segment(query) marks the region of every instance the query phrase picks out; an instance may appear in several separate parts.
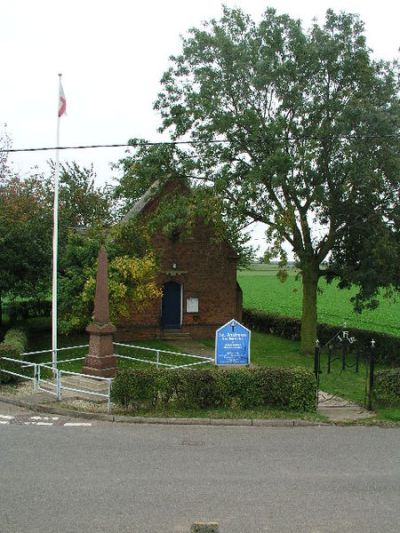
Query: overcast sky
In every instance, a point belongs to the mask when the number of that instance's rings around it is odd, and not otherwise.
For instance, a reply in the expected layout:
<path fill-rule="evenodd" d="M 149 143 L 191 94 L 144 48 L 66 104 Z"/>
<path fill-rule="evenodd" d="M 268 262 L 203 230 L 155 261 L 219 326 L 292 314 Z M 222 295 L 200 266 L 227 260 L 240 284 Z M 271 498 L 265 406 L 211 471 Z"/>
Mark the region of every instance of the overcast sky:
<path fill-rule="evenodd" d="M 0 39 L 1 61 L 0 86 L 0 124 L 6 123 L 15 148 L 54 146 L 56 139 L 56 123 L 58 92 L 58 72 L 63 73 L 63 84 L 67 102 L 67 115 L 61 119 L 61 145 L 124 143 L 133 137 L 143 137 L 152 140 L 161 140 L 157 131 L 160 121 L 152 106 L 160 87 L 159 80 L 168 66 L 168 56 L 180 51 L 180 36 L 193 26 L 200 26 L 202 21 L 221 15 L 221 2 L 217 0 L 68 0 L 0 0 Z M 327 8 L 360 14 L 366 25 L 367 42 L 377 58 L 392 59 L 397 57 L 400 44 L 400 2 L 393 0 L 226 0 L 223 4 L 233 7 L 240 7 L 257 21 L 268 6 L 302 19 L 304 26 L 308 27 L 314 17 L 322 21 Z M 69 152 L 62 152 L 62 160 L 75 160 L 81 164 L 88 165 L 93 162 L 100 183 L 111 180 L 110 162 L 117 160 L 124 155 L 121 149 L 101 149 Z M 25 176 L 34 165 L 45 168 L 45 160 L 54 157 L 54 153 L 16 154 L 12 157 L 13 167 Z"/>

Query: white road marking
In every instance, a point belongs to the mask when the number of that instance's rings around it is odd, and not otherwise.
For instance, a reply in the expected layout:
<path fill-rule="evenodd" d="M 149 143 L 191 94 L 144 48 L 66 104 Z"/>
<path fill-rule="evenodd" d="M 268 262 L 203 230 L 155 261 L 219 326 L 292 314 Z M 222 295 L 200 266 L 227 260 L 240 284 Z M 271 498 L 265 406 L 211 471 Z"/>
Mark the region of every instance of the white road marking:
<path fill-rule="evenodd" d="M 40 416 L 31 416 L 30 419 L 33 420 L 42 420 L 46 421 L 51 420 L 55 421 L 59 420 L 59 417 Z"/>
<path fill-rule="evenodd" d="M 64 426 L 73 427 L 88 427 L 93 425 L 90 423 L 65 423 Z"/>
<path fill-rule="evenodd" d="M 25 425 L 29 425 L 44 426 L 51 426 L 55 425 L 51 422 L 32 421 L 31 421 L 29 422 L 24 422 Z"/>
<path fill-rule="evenodd" d="M 54 421 L 59 421 L 60 417 L 56 416 L 31 416 L 29 421 L 24 421 L 23 424 L 25 425 L 48 426 L 54 426 Z M 0 415 L 0 425 L 9 425 L 15 421 L 16 421 L 16 416 L 6 415 Z M 60 425 L 68 427 L 91 427 L 93 423 L 83 422 L 68 422 Z"/>

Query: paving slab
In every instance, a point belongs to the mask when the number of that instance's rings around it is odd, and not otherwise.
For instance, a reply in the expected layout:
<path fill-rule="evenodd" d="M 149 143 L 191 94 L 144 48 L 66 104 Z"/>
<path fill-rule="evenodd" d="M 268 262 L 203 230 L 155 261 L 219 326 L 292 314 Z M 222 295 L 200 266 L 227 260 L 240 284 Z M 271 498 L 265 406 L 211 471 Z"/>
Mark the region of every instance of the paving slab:
<path fill-rule="evenodd" d="M 332 422 L 348 422 L 360 420 L 375 416 L 374 412 L 370 411 L 355 403 L 337 396 L 323 391 L 319 391 L 318 400 L 318 406 L 317 410 L 318 414 L 325 416 Z"/>
<path fill-rule="evenodd" d="M 215 356 L 215 352 L 213 348 L 207 346 L 200 342 L 190 338 L 181 338 L 177 339 L 173 339 L 167 341 L 170 346 L 172 346 L 178 350 L 188 354 L 214 358 Z"/>

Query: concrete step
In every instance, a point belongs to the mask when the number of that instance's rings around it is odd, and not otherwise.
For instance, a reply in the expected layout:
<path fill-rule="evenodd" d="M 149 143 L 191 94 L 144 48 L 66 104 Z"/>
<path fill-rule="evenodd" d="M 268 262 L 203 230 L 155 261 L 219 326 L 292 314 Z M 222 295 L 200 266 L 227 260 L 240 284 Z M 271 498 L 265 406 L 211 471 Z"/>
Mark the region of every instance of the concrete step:
<path fill-rule="evenodd" d="M 190 333 L 179 331 L 181 330 L 164 330 L 161 336 L 162 341 L 163 340 L 171 340 L 188 339 L 192 339 Z"/>

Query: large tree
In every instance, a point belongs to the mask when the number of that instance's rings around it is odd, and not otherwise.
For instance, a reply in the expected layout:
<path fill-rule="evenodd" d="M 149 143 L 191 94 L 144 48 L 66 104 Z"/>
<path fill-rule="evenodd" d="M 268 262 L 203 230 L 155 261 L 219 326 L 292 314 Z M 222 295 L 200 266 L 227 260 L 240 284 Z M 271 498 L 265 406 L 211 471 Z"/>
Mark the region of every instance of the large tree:
<path fill-rule="evenodd" d="M 33 174 L 24 180 L 15 174 L 8 163 L 7 152 L 0 152 L 0 310 L 2 297 L 14 298 L 18 297 L 47 298 L 51 290 L 51 261 L 52 253 L 54 164 L 50 162 L 50 172 L 46 174 Z M 84 229 L 108 227 L 114 221 L 113 202 L 109 186 L 96 186 L 95 181 L 96 176 L 92 168 L 79 167 L 76 162 L 61 165 L 59 199 L 59 274 L 62 279 L 66 270 L 71 267 L 72 247 L 75 241 L 73 237 Z M 0 145 L 6 150 L 10 148 L 11 141 L 5 132 L 0 138 Z M 70 300 L 63 302 L 63 308 L 70 310 L 74 303 L 73 295 Z M 91 266 L 95 266 L 96 252 Z M 67 290 L 62 296 L 70 296 Z M 61 282 L 61 292 L 64 287 Z"/>
<path fill-rule="evenodd" d="M 32 176 L 27 179 L 22 179 L 15 174 L 8 159 L 8 153 L 13 145 L 5 124 L 0 134 L 0 325 L 2 318 L 2 300 L 7 297 L 23 296 L 27 297 L 45 292 L 47 285 L 47 274 L 50 263 L 51 249 L 51 219 L 48 201 L 48 189 L 38 176 Z"/>
<path fill-rule="evenodd" d="M 0 182 L 0 318 L 2 297 L 38 297 L 45 295 L 48 291 L 51 260 L 51 210 L 47 202 L 47 191 L 40 179 L 34 176 L 24 180 L 12 175 L 7 175 Z"/>
<path fill-rule="evenodd" d="M 272 250 L 284 257 L 284 242 L 293 250 L 303 283 L 303 303 L 301 337 L 302 351 L 311 352 L 316 338 L 318 280 L 329 272 L 320 266 L 332 256 L 332 267 L 328 274 L 342 277 L 343 284 L 354 282 L 370 297 L 380 285 L 397 283 L 397 272 L 382 274 L 387 265 L 375 242 L 374 265 L 381 261 L 381 273 L 375 267 L 373 275 L 363 276 L 369 262 L 364 258 L 353 264 L 354 254 L 368 253 L 371 233 L 379 243 L 381 234 L 392 253 L 396 244 L 393 222 L 399 193 L 399 132 L 400 118 L 398 69 L 397 64 L 374 60 L 366 43 L 363 24 L 356 15 L 328 11 L 323 26 L 315 23 L 306 31 L 299 22 L 268 8 L 258 24 L 240 10 L 225 8 L 221 20 L 212 20 L 183 38 L 181 54 L 171 58 L 171 66 L 162 79 L 162 88 L 155 105 L 162 115 L 162 130 L 170 131 L 173 140 L 190 139 L 193 143 L 186 153 L 193 161 L 192 174 L 207 178 L 231 215 L 243 223 L 258 221 L 267 224 L 267 238 Z M 373 231 L 366 231 L 367 224 L 374 224 Z"/>

